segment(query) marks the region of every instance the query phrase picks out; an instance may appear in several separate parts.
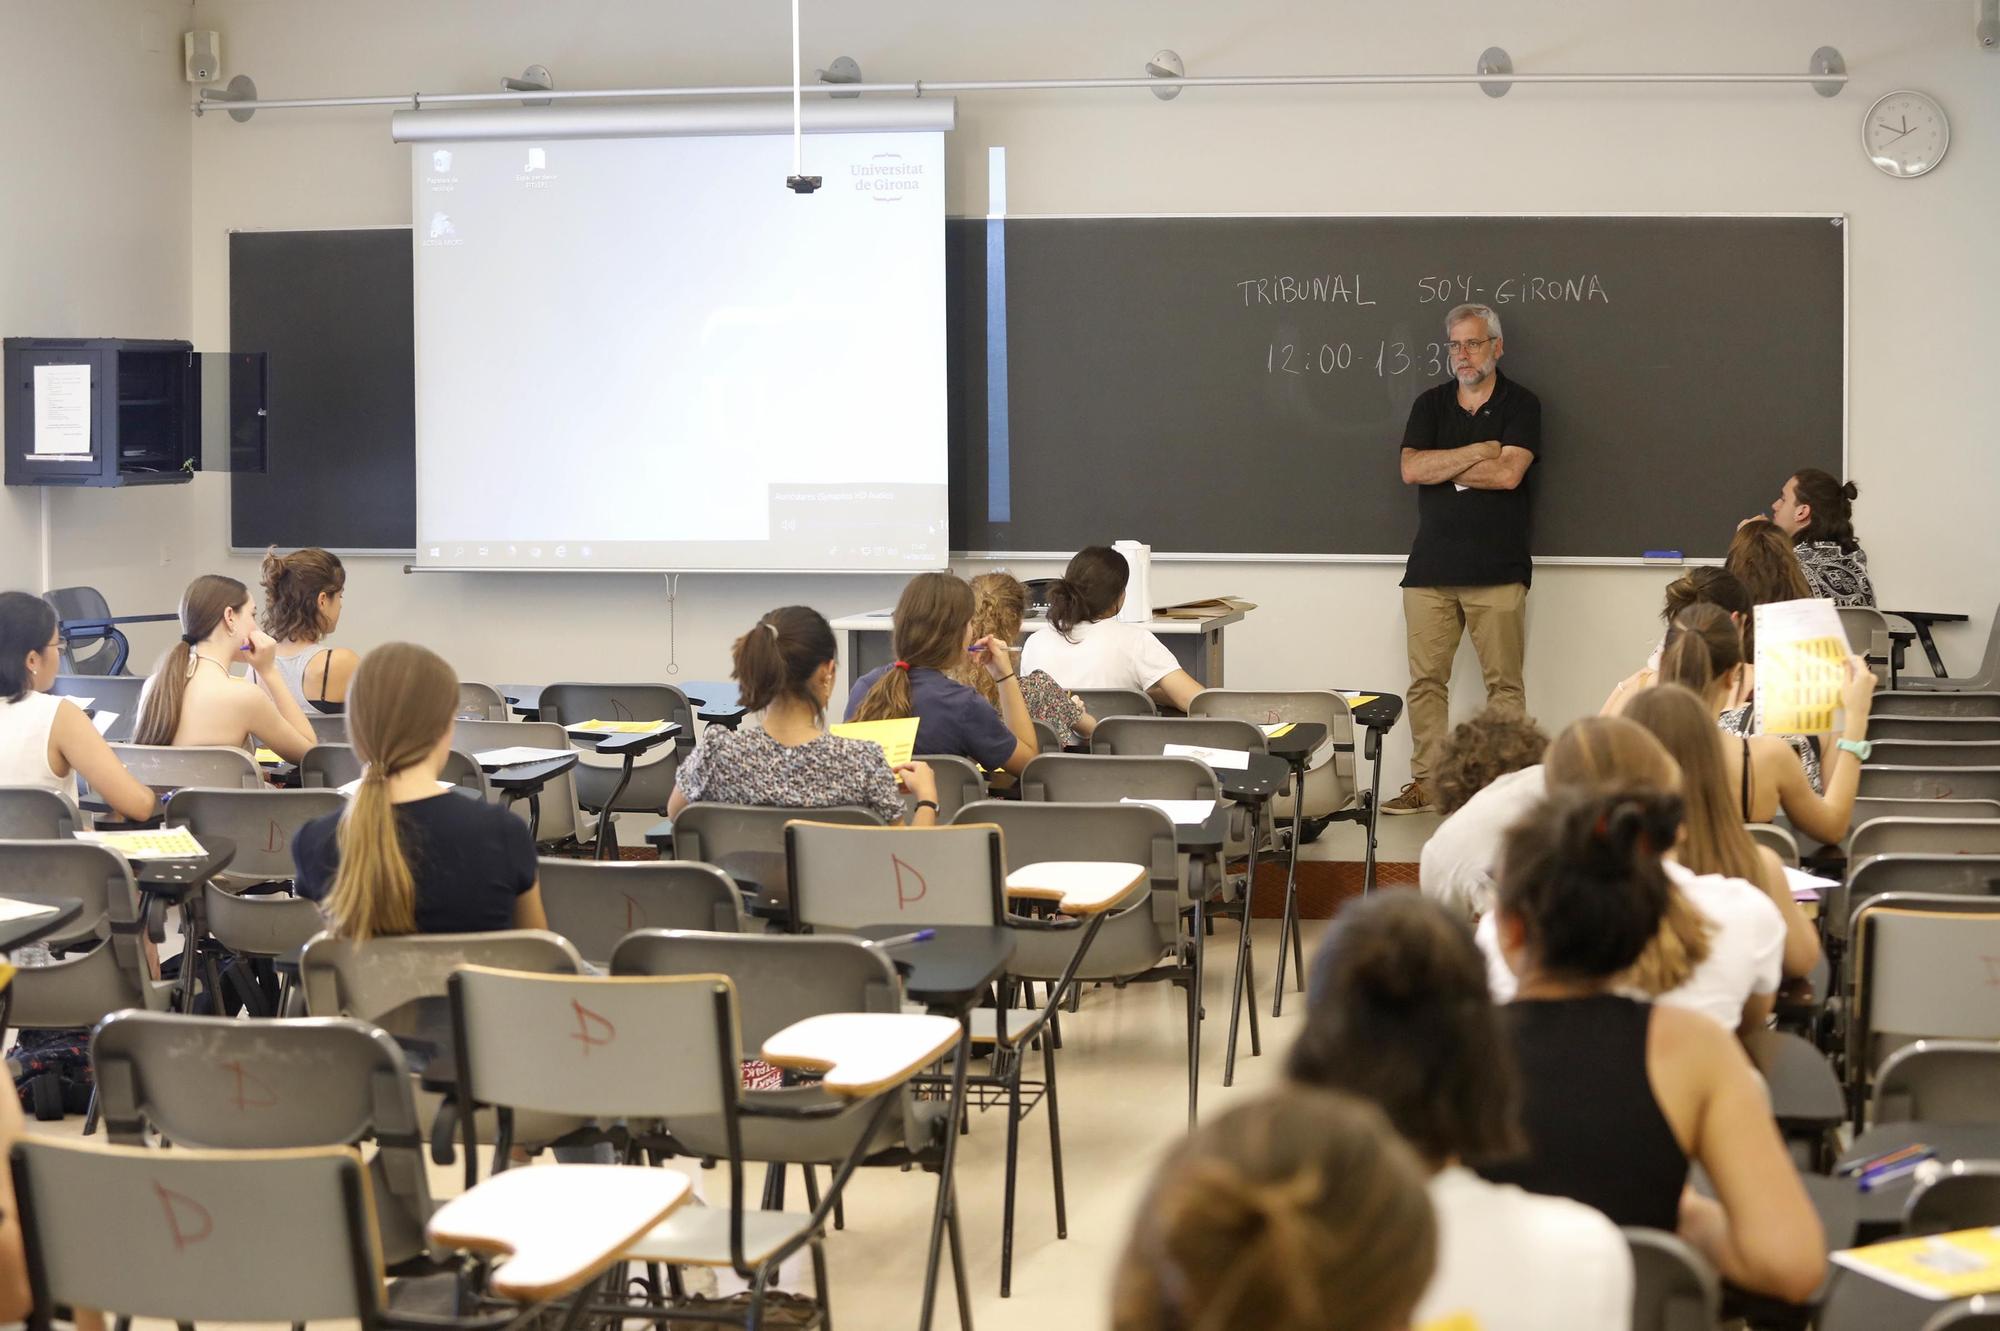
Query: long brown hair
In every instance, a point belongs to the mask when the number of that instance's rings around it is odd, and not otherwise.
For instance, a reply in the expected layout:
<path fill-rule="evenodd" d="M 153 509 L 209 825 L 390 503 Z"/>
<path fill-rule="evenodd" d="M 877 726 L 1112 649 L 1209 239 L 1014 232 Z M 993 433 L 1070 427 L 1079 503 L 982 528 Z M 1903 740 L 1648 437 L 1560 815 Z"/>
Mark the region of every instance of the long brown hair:
<path fill-rule="evenodd" d="M 185 590 L 179 609 L 180 640 L 166 651 L 143 687 L 138 717 L 133 730 L 133 743 L 148 745 L 170 745 L 181 721 L 186 688 L 191 672 L 194 646 L 211 636 L 226 612 L 249 604 L 249 589 L 240 581 L 223 575 L 207 574 L 196 578 Z"/>
<path fill-rule="evenodd" d="M 975 641 L 991 635 L 1011 644 L 1020 631 L 1028 600 L 1027 588 L 1009 572 L 991 572 L 971 578 L 970 583 L 974 598 L 972 632 Z M 998 708 L 999 690 L 990 673 L 964 653 L 946 673 L 956 680 L 973 688 Z"/>
<path fill-rule="evenodd" d="M 1384 1331 L 1405 1326 L 1430 1279 L 1436 1262 L 1437 1229 L 1421 1164 L 1373 1106 L 1337 1092 L 1292 1085 L 1206 1121 L 1157 1167 L 1114 1276 L 1112 1331 L 1230 1331 L 1311 1326 L 1326 1331 Z"/>
<path fill-rule="evenodd" d="M 1858 498 L 1858 488 L 1853 481 L 1842 482 L 1823 470 L 1809 467 L 1796 473 L 1792 478 L 1796 500 L 1810 507 L 1809 523 L 1792 536 L 1795 542 L 1829 541 L 1837 544 L 1843 552 L 1851 553 L 1858 544 L 1852 525 L 1852 502 Z"/>
<path fill-rule="evenodd" d="M 1049 589 L 1049 624 L 1067 639 L 1077 624 L 1098 620 L 1108 614 L 1125 593 L 1130 576 L 1130 567 L 1122 554 L 1107 546 L 1091 546 L 1080 550 L 1069 562 L 1062 577 L 1051 583 Z"/>
<path fill-rule="evenodd" d="M 966 581 L 946 571 L 918 574 L 904 588 L 894 612 L 892 641 L 897 663 L 884 671 L 848 718 L 853 722 L 914 716 L 908 671 L 919 667 L 946 672 L 966 657 L 964 634 L 973 614 L 975 596 Z"/>
<path fill-rule="evenodd" d="M 1743 822 L 1742 812 L 1729 783 L 1723 756 L 1724 736 L 1699 697 L 1683 686 L 1667 684 L 1638 692 L 1626 701 L 1621 714 L 1650 732 L 1681 767 L 1687 837 L 1678 854 L 1685 866 L 1697 874 L 1719 874 L 1757 882 L 1762 862 Z"/>
<path fill-rule="evenodd" d="M 262 619 L 262 628 L 277 641 L 317 642 L 329 628 L 318 604 L 321 594 L 337 595 L 344 589 L 345 571 L 338 557 L 323 549 L 305 548 L 281 556 L 272 550 L 264 558 L 261 575 L 266 597 Z"/>
<path fill-rule="evenodd" d="M 1672 753 L 1645 727 L 1626 717 L 1589 717 L 1570 724 L 1550 747 L 1547 768 L 1549 792 L 1587 792 L 1618 788 L 1666 792 L 1688 784 Z M 1623 978 L 1651 995 L 1667 992 L 1684 984 L 1711 953 L 1715 925 L 1669 880 L 1657 930 Z M 1712 717 L 1704 722 L 1710 732 L 1717 733 Z M 1655 848 L 1664 852 L 1672 843 L 1671 838 Z"/>
<path fill-rule="evenodd" d="M 817 611 L 805 606 L 785 606 L 771 611 L 732 645 L 732 677 L 739 684 L 739 701 L 748 710 L 762 712 L 777 700 L 788 698 L 809 705 L 817 720 L 823 720 L 823 706 L 810 685 L 814 674 L 839 654 L 831 627 Z"/>
<path fill-rule="evenodd" d="M 325 905 L 335 933 L 358 941 L 379 936 L 415 933 L 415 881 L 401 842 L 388 790 L 389 777 L 425 759 L 452 727 L 459 693 L 455 671 L 441 658 L 421 645 L 388 642 L 365 654 L 351 682 L 346 716 L 350 738 L 365 766 L 361 782 L 342 814 L 338 837 L 340 863 Z"/>
<path fill-rule="evenodd" d="M 1813 595 L 1790 538 L 1772 520 L 1757 518 L 1743 524 L 1732 539 L 1725 561 L 1725 569 L 1734 574 L 1749 594 L 1752 605 L 1807 598 Z"/>
<path fill-rule="evenodd" d="M 1715 688 L 1732 669 L 1746 663 L 1741 633 L 1723 610 L 1713 605 L 1699 602 L 1676 615 L 1668 630 L 1661 654 L 1658 678 L 1661 684 L 1681 684 L 1708 701 Z"/>

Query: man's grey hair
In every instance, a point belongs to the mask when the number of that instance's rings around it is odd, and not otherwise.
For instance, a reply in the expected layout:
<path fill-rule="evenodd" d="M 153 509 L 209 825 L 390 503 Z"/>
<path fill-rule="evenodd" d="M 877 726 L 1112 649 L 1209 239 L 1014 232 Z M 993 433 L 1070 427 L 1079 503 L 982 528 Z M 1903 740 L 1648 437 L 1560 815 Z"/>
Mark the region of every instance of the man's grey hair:
<path fill-rule="evenodd" d="M 1448 337 L 1451 328 L 1460 322 L 1469 319 L 1478 319 L 1484 322 L 1489 337 L 1497 339 L 1502 337 L 1501 319 L 1491 307 L 1481 304 L 1468 303 L 1456 306 L 1449 311 L 1444 321 L 1444 327 Z"/>

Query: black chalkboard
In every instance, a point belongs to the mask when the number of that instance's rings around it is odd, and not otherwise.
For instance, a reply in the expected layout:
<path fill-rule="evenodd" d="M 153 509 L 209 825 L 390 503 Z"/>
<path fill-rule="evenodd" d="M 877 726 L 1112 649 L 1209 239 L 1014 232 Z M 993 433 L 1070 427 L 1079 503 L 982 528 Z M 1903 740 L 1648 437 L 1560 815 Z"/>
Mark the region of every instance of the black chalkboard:
<path fill-rule="evenodd" d="M 963 551 L 1059 552 L 1128 537 L 1172 553 L 1404 555 L 1415 529 L 1415 494 L 1398 480 L 1397 453 L 1414 396 L 1443 379 L 1441 317 L 1462 299 L 1493 304 L 1505 326 L 1504 372 L 1538 392 L 1544 405 L 1544 449 L 1536 466 L 1534 549 L 1539 556 L 1632 557 L 1657 548 L 1720 556 L 1737 521 L 1767 505 L 1790 473 L 1808 465 L 1842 474 L 1845 394 L 1845 247 L 1840 217 L 1229 217 L 955 220 L 949 223 L 952 548 Z M 993 293 L 1004 290 L 1004 398 L 995 380 Z"/>
<path fill-rule="evenodd" d="M 265 470 L 231 475 L 231 546 L 242 549 L 315 545 L 337 550 L 411 552 L 415 545 L 414 369 L 411 238 L 408 227 L 335 231 L 237 232 L 230 235 L 230 335 L 232 350 L 267 353 L 268 394 Z"/>

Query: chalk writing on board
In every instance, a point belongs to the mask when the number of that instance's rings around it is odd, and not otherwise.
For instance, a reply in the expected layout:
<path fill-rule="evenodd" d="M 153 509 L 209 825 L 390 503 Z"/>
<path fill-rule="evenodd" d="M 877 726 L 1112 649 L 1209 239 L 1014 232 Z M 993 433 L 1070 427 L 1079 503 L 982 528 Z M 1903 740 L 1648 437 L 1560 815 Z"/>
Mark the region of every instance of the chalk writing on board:
<path fill-rule="evenodd" d="M 572 999 L 572 1007 L 577 1023 L 577 1031 L 571 1036 L 582 1045 L 584 1057 L 588 1057 L 592 1047 L 611 1044 L 616 1038 L 616 1026 L 603 1016 L 585 1007 L 577 1000 Z"/>
<path fill-rule="evenodd" d="M 1260 276 L 1236 282 L 1243 305 L 1279 305 L 1299 303 L 1349 304 L 1359 306 L 1372 306 L 1378 302 L 1362 297 L 1361 274 L 1336 274 Z"/>
<path fill-rule="evenodd" d="M 212 1235 L 213 1219 L 208 1209 L 186 1195 L 167 1188 L 156 1181 L 153 1186 L 162 1207 L 168 1230 L 177 1251 L 206 1240 Z"/>
<path fill-rule="evenodd" d="M 1418 278 L 1418 303 L 1488 303 L 1496 306 L 1519 303 L 1612 303 L 1597 273 L 1514 275 L 1494 281 L 1475 274 L 1465 274 Z"/>
<path fill-rule="evenodd" d="M 927 882 L 916 869 L 892 854 L 891 858 L 896 887 L 899 910 L 927 895 Z"/>
<path fill-rule="evenodd" d="M 1419 343 L 1376 339 L 1372 342 L 1268 343 L 1266 369 L 1269 374 L 1330 375 L 1351 371 L 1372 372 L 1382 379 L 1415 372 L 1431 379 L 1443 378 L 1449 371 L 1449 359 L 1443 342 Z"/>

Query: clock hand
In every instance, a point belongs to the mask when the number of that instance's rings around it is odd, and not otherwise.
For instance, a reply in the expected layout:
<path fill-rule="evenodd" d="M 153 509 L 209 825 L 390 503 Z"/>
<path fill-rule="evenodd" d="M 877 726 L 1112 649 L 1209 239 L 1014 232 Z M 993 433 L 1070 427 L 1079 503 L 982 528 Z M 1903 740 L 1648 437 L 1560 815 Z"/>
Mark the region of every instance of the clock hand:
<path fill-rule="evenodd" d="M 1883 146 L 1893 143 L 1910 133 L 1914 131 L 1914 126 L 1900 131 L 1894 134 L 1890 139 L 1886 140 Z M 1878 122 L 1878 126 L 1884 129 L 1893 129 L 1885 122 Z"/>

